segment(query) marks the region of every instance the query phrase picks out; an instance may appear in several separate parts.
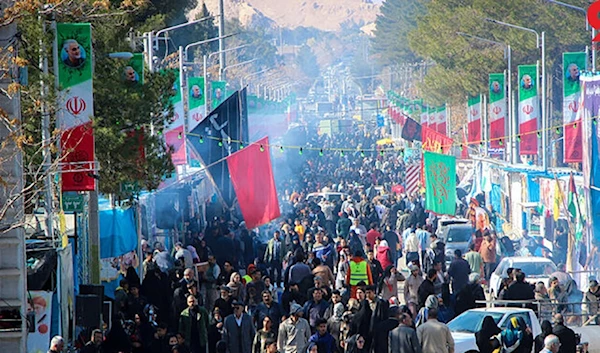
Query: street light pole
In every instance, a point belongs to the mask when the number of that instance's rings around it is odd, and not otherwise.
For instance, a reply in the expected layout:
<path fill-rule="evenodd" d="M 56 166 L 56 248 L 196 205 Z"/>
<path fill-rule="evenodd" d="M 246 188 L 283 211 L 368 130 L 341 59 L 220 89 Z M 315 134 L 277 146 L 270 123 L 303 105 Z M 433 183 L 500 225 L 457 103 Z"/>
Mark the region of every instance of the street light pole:
<path fill-rule="evenodd" d="M 219 27 L 219 54 L 219 81 L 223 81 L 224 72 L 226 65 L 226 60 L 224 48 L 225 23 L 224 0 L 219 0 L 219 12 L 220 16 Z"/>
<path fill-rule="evenodd" d="M 545 0 L 548 2 L 554 4 L 572 9 L 583 13 L 586 19 L 586 30 L 590 30 L 590 26 L 589 22 L 587 18 L 587 12 L 584 8 L 569 4 L 556 0 Z M 595 44 L 593 41 L 596 35 L 596 29 L 592 27 L 591 31 L 592 45 L 592 55 L 591 62 L 592 60 L 591 67 L 593 72 L 595 72 L 596 64 L 596 51 Z"/>
<path fill-rule="evenodd" d="M 543 170 L 546 171 L 548 162 L 547 153 L 547 127 L 548 123 L 546 117 L 547 92 L 546 91 L 546 74 L 545 51 L 545 32 L 541 31 L 541 37 L 538 32 L 532 29 L 500 21 L 494 19 L 486 18 L 486 21 L 505 26 L 533 33 L 536 35 L 536 43 L 538 48 L 541 48 L 542 82 L 541 87 L 542 91 L 541 118 L 541 131 L 542 141 L 541 151 L 542 149 L 541 159 Z"/>

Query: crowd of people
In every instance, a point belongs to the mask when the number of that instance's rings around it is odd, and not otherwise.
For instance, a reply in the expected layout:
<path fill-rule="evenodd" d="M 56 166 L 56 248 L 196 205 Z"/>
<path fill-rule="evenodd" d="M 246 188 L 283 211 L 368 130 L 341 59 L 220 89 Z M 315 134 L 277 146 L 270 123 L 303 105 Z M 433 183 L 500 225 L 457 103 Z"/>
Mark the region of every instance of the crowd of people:
<path fill-rule="evenodd" d="M 454 353 L 454 341 L 446 323 L 467 310 L 485 305 L 477 302 L 486 300 L 483 284 L 495 269 L 497 237 L 493 231 L 479 234 L 466 254 L 456 249 L 452 259 L 447 258 L 445 243 L 436 236 L 437 217 L 425 211 L 423 195 L 390 192 L 394 186 L 403 182 L 406 157 L 403 153 L 363 153 L 360 148 L 374 146 L 378 136 L 362 130 L 333 137 L 315 135 L 309 143 L 327 148 L 346 147 L 355 148 L 357 153 L 306 154 L 305 159 L 291 162 L 286 155 L 274 161 L 283 217 L 257 230 L 248 230 L 234 212 L 212 216 L 204 228 L 194 219 L 190 219 L 189 232 L 169 250 L 160 242 L 142 244 L 145 254 L 142 280 L 133 268 L 128 268 L 115 293 L 115 315 L 108 331 L 94 330 L 89 334 L 90 340 L 80 351 L 87 353 L 131 352 L 136 353 L 357 353 L 370 352 Z M 501 330 L 487 317 L 476 337 L 481 352 L 493 352 L 500 346 L 512 352 L 530 352 L 533 346 L 553 352 L 574 352 L 573 342 L 565 340 L 556 326 L 541 337 L 531 338 L 531 330 L 521 321 Z M 502 294 L 504 299 L 521 300 L 535 299 L 534 289 L 525 282 L 525 272 L 512 268 Z M 341 193 L 342 198 L 306 197 L 316 191 L 324 193 Z M 555 317 L 556 325 L 562 322 L 562 317 Z"/>

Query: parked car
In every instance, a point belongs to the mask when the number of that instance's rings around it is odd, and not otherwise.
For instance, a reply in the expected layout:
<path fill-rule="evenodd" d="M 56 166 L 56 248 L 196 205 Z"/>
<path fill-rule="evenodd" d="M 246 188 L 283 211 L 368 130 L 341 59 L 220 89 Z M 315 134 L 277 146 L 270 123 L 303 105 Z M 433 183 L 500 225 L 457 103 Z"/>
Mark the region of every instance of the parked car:
<path fill-rule="evenodd" d="M 474 230 L 470 223 L 456 223 L 444 227 L 441 232 L 441 238 L 445 245 L 445 256 L 446 266 L 449 266 L 454 257 L 454 252 L 457 248 L 464 254 L 468 251 L 469 245 L 472 242 Z"/>
<path fill-rule="evenodd" d="M 475 333 L 481 329 L 482 323 L 486 316 L 491 316 L 494 320 L 500 329 L 506 329 L 508 326 L 512 317 L 522 317 L 531 330 L 534 338 L 541 333 L 541 328 L 536 314 L 531 309 L 515 308 L 495 307 L 493 308 L 486 308 L 472 309 L 465 312 L 455 318 L 447 324 L 452 334 L 455 344 L 455 352 L 477 353 L 478 349 L 475 338 Z"/>
<path fill-rule="evenodd" d="M 507 277 L 506 269 L 511 268 L 520 269 L 525 273 L 527 282 L 534 284 L 541 281 L 548 287 L 548 281 L 551 274 L 556 271 L 556 266 L 552 260 L 543 257 L 523 256 L 519 256 L 517 257 L 505 257 L 498 265 L 496 269 L 491 275 L 489 287 L 491 298 L 497 298 L 499 292 L 501 288 L 502 279 Z"/>

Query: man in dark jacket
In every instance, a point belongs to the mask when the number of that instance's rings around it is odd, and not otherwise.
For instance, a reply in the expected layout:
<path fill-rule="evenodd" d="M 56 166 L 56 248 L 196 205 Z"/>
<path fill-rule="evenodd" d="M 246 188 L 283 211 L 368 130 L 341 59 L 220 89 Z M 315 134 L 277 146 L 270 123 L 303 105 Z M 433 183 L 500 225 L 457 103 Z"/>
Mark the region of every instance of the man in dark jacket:
<path fill-rule="evenodd" d="M 312 293 L 313 299 L 306 302 L 303 309 L 304 317 L 308 320 L 310 325 L 313 330 L 316 329 L 317 322 L 324 318 L 325 312 L 328 308 L 328 304 L 323 298 L 323 291 L 319 288 L 315 288 Z"/>
<path fill-rule="evenodd" d="M 465 287 L 468 283 L 468 277 L 471 271 L 470 266 L 466 260 L 462 258 L 462 254 L 461 250 L 457 249 L 454 252 L 454 259 L 449 266 L 448 273 L 451 279 L 451 284 L 453 293 L 459 293 L 463 287 Z"/>
<path fill-rule="evenodd" d="M 92 332 L 90 341 L 86 343 L 84 347 L 80 350 L 80 353 L 103 353 L 104 351 L 102 346 L 103 334 L 101 330 L 100 329 L 96 329 L 92 331 Z"/>
<path fill-rule="evenodd" d="M 251 353 L 253 340 L 255 335 L 255 330 L 250 316 L 243 311 L 244 307 L 243 303 L 237 301 L 233 303 L 234 313 L 225 318 L 223 328 L 223 340 L 227 343 L 228 351 L 230 353 Z"/>
<path fill-rule="evenodd" d="M 437 271 L 432 268 L 427 272 L 427 277 L 421 284 L 418 289 L 418 301 L 419 309 L 424 307 L 426 299 L 431 295 L 435 295 L 435 287 L 434 282 L 437 276 Z"/>
<path fill-rule="evenodd" d="M 577 344 L 575 334 L 573 330 L 569 328 L 564 325 L 564 320 L 562 314 L 555 314 L 554 318 L 554 323 L 553 334 L 559 338 L 561 344 L 559 349 L 559 353 L 575 353 Z"/>
<path fill-rule="evenodd" d="M 388 318 L 375 324 L 373 331 L 373 338 L 371 348 L 371 353 L 388 352 L 388 337 L 389 333 L 399 325 L 402 314 L 398 306 L 393 306 L 388 309 L 389 316 Z"/>
<path fill-rule="evenodd" d="M 388 336 L 388 350 L 383 352 L 396 353 L 421 353 L 422 351 L 416 332 L 412 327 L 412 320 L 409 314 L 402 313 L 400 317 L 400 325 L 391 331 Z"/>
<path fill-rule="evenodd" d="M 519 270 L 514 271 L 518 271 L 516 275 L 516 281 L 510 284 L 503 298 L 503 299 L 508 300 L 517 300 L 515 301 L 524 300 L 533 300 L 535 296 L 533 289 L 531 285 L 525 281 L 525 274 Z M 510 304 L 507 306 L 512 306 L 521 307 L 521 304 Z"/>
<path fill-rule="evenodd" d="M 187 302 L 188 308 L 182 311 L 179 320 L 179 331 L 185 339 L 185 345 L 189 348 L 191 353 L 205 353 L 208 341 L 207 330 L 209 322 L 209 316 L 207 311 L 202 307 L 197 305 L 197 300 L 191 293 L 187 298 Z"/>
<path fill-rule="evenodd" d="M 255 327 L 260 327 L 265 317 L 268 316 L 271 318 L 273 326 L 273 332 L 278 332 L 280 321 L 284 314 L 280 304 L 274 301 L 272 295 L 267 289 L 262 292 L 262 302 L 258 305 L 254 311 L 253 316 Z"/>
<path fill-rule="evenodd" d="M 327 330 L 327 321 L 324 319 L 319 319 L 316 323 L 316 332 L 309 338 L 309 342 L 313 342 L 317 345 L 319 353 L 335 353 L 336 349 L 336 342 L 334 338 Z"/>

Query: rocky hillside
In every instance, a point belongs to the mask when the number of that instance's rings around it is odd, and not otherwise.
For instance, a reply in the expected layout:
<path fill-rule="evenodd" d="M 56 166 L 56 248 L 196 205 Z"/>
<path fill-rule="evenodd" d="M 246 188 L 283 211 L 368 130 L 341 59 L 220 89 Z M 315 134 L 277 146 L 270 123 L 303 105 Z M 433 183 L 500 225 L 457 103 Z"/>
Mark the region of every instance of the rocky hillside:
<path fill-rule="evenodd" d="M 330 31 L 337 31 L 343 22 L 350 21 L 357 23 L 368 24 L 374 22 L 379 10 L 380 1 L 351 0 L 225 0 L 225 12 L 227 17 L 238 17 L 243 26 L 271 27 L 280 26 L 285 28 L 308 27 L 314 27 L 321 30 Z M 211 13 L 218 13 L 218 0 L 205 0 L 207 7 Z M 196 10 L 188 16 L 192 18 L 201 6 Z"/>

